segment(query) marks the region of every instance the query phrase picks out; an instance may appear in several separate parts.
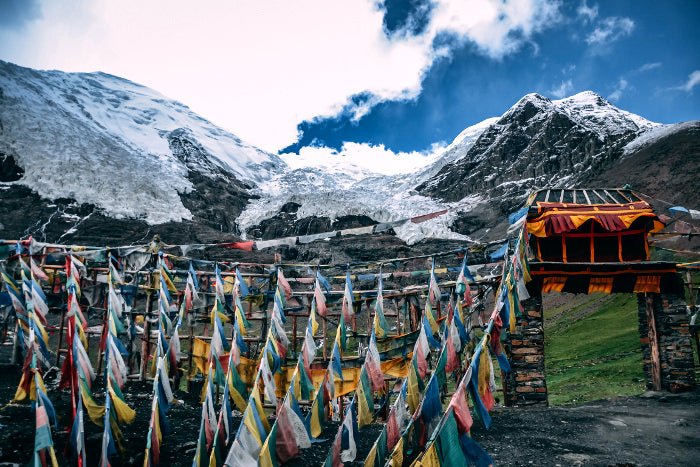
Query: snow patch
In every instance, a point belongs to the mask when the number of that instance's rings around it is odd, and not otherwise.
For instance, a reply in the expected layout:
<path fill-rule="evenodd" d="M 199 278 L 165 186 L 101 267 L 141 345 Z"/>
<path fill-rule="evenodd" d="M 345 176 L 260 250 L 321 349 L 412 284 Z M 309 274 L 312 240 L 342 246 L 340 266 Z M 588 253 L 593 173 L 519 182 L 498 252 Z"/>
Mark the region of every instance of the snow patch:
<path fill-rule="evenodd" d="M 652 144 L 661 139 L 681 131 L 691 128 L 700 128 L 700 120 L 693 120 L 695 121 L 690 121 L 667 125 L 661 125 L 643 133 L 623 147 L 623 156 L 626 156 Z"/>

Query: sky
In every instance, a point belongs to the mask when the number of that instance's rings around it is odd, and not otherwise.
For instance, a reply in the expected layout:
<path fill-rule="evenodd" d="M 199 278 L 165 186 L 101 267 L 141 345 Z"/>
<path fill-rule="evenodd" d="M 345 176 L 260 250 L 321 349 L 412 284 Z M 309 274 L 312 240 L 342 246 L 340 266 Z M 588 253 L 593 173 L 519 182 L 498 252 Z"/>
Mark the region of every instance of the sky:
<path fill-rule="evenodd" d="M 591 89 L 621 108 L 664 124 L 700 118 L 700 2 L 691 0 L 580 0 L 298 0 L 212 1 L 158 0 L 0 0 L 0 59 L 31 68 L 110 73 L 150 87 L 185 104 L 204 117 L 254 145 L 271 152 L 297 154 L 309 163 L 322 158 L 344 156 L 368 165 L 419 164 L 432 159 L 466 127 L 502 114 L 522 96 L 535 91 L 553 100 Z"/>

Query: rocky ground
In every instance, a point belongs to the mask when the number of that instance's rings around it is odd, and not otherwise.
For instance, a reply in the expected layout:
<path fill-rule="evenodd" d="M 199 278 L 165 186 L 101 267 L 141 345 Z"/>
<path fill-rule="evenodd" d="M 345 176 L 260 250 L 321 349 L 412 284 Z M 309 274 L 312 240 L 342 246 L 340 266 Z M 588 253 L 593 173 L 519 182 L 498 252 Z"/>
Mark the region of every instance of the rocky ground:
<path fill-rule="evenodd" d="M 520 409 L 499 408 L 495 410 L 491 430 L 484 430 L 477 421 L 472 434 L 491 454 L 496 465 L 612 465 L 616 466 L 695 465 L 700 454 L 700 391 L 678 395 L 647 393 L 641 396 L 598 401 L 584 405 L 558 408 Z M 175 394 L 182 402 L 173 406 L 169 416 L 171 432 L 163 439 L 161 465 L 191 465 L 199 424 L 200 409 L 196 396 L 180 391 Z M 23 465 L 29 460 L 34 440 L 34 425 L 30 404 L 5 405 L 0 412 L 0 465 Z M 129 383 L 125 391 L 127 402 L 137 410 L 137 421 L 123 429 L 125 452 L 112 460 L 112 465 L 142 465 L 150 404 L 151 384 Z M 55 388 L 55 382 L 50 375 L 46 377 L 50 395 L 59 415 L 59 428 L 53 430 L 54 442 L 61 465 L 70 465 L 63 451 L 67 441 L 68 396 Z M 331 424 L 322 435 L 323 440 L 287 465 L 321 465 L 327 454 L 338 424 Z M 0 372 L 0 397 L 5 403 L 11 399 L 19 379 L 19 370 L 5 365 Z M 358 440 L 358 462 L 363 460 L 381 430 L 381 423 L 363 429 Z M 99 455 L 100 429 L 87 422 L 85 435 L 90 465 L 96 465 Z"/>
<path fill-rule="evenodd" d="M 700 450 L 700 392 L 676 395 L 649 392 L 640 396 L 598 401 L 579 406 L 522 410 L 514 409 L 498 409 L 493 418 L 493 424 L 490 430 L 474 429 L 474 436 L 492 456 L 496 465 L 510 465 L 515 466 L 538 465 L 564 466 L 571 465 L 632 466 L 697 465 Z"/>

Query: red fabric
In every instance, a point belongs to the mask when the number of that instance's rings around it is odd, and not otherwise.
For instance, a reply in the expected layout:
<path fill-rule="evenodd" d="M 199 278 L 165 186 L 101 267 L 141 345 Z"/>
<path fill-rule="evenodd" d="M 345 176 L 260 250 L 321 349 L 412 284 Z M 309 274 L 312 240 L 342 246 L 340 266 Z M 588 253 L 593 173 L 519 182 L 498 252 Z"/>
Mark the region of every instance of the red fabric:
<path fill-rule="evenodd" d="M 213 439 L 214 434 L 213 427 L 211 427 L 208 413 L 205 413 L 204 420 L 204 428 L 207 446 L 207 449 L 212 445 Z"/>
<path fill-rule="evenodd" d="M 150 465 L 159 465 L 159 460 L 160 448 L 157 434 L 154 428 L 151 433 L 151 448 Z M 154 417 L 152 413 L 152 420 Z"/>
<path fill-rule="evenodd" d="M 299 454 L 299 450 L 294 433 L 293 427 L 289 419 L 288 409 L 286 404 L 282 404 L 277 419 L 277 436 L 275 449 L 280 465 L 295 457 Z"/>
<path fill-rule="evenodd" d="M 225 243 L 221 245 L 232 249 L 237 249 L 247 251 L 253 251 L 254 241 L 249 241 L 245 242 L 237 242 Z"/>
<path fill-rule="evenodd" d="M 449 405 L 453 410 L 458 427 L 459 432 L 462 434 L 469 432 L 473 423 L 473 421 L 469 409 L 465 389 L 465 385 L 460 384 L 453 395 Z"/>
<path fill-rule="evenodd" d="M 643 202 L 618 205 L 602 205 L 594 207 L 587 205 L 564 205 L 560 203 L 538 203 L 540 217 L 529 222 L 536 222 L 544 218 L 545 224 L 545 231 L 547 236 L 558 235 L 572 231 L 577 229 L 570 216 L 594 216 L 595 221 L 599 223 L 606 231 L 613 232 L 623 231 L 628 228 L 619 217 L 623 215 L 635 215 L 654 219 L 658 219 L 648 204 Z"/>
<path fill-rule="evenodd" d="M 192 309 L 193 305 L 193 296 L 191 291 L 189 287 L 185 287 L 185 310 L 189 312 Z"/>
<path fill-rule="evenodd" d="M 387 432 L 387 452 L 392 452 L 400 437 L 398 423 L 396 419 L 396 410 L 394 406 L 390 412 L 387 422 L 386 426 Z"/>
<path fill-rule="evenodd" d="M 318 314 L 323 317 L 326 317 L 327 313 L 327 308 L 325 300 L 325 297 L 320 289 L 321 288 L 316 287 L 314 291 L 314 296 L 316 300 L 316 306 Z"/>
<path fill-rule="evenodd" d="M 486 408 L 489 412 L 491 412 L 494 406 L 495 402 L 494 397 L 489 386 L 488 381 L 484 393 L 481 397 L 483 403 Z"/>
<path fill-rule="evenodd" d="M 382 370 L 381 372 L 380 363 L 375 361 L 370 357 L 366 361 L 365 365 L 369 378 L 372 391 L 376 391 L 375 392 L 383 390 L 384 386 L 384 376 Z"/>
<path fill-rule="evenodd" d="M 412 223 L 421 223 L 426 221 L 440 216 L 447 213 L 449 211 L 447 210 L 441 210 L 443 211 L 439 211 L 419 216 L 415 216 L 410 219 Z"/>
<path fill-rule="evenodd" d="M 334 441 L 332 448 L 333 461 L 332 463 L 333 467 L 343 467 L 344 465 L 340 458 L 342 437 L 342 430 L 343 426 L 342 423 L 339 427 L 338 432 Z"/>
<path fill-rule="evenodd" d="M 453 337 L 450 332 L 446 345 L 447 356 L 447 360 L 445 368 L 446 372 L 453 372 L 459 365 L 459 359 L 455 350 Z"/>
<path fill-rule="evenodd" d="M 283 288 L 285 295 L 288 301 L 292 296 L 292 290 L 290 285 L 286 279 L 281 269 L 279 270 L 278 271 L 278 284 Z"/>
<path fill-rule="evenodd" d="M 416 358 L 419 376 L 424 379 L 427 371 L 427 362 L 426 357 L 423 352 L 421 345 L 416 345 Z"/>
<path fill-rule="evenodd" d="M 500 355 L 502 352 L 500 340 L 501 333 L 503 325 L 501 315 L 497 314 L 494 320 L 494 324 L 492 328 L 490 339 L 491 349 L 495 355 Z"/>

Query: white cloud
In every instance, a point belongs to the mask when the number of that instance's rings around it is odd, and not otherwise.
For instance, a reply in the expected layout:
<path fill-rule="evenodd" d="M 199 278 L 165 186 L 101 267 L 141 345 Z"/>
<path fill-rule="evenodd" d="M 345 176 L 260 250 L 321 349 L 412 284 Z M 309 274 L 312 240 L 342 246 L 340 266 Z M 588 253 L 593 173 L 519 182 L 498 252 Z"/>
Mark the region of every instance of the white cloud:
<path fill-rule="evenodd" d="M 564 97 L 568 96 L 573 89 L 573 84 L 571 79 L 560 82 L 559 86 L 551 89 L 547 92 L 554 97 L 560 99 Z"/>
<path fill-rule="evenodd" d="M 700 70 L 696 70 L 690 73 L 685 83 L 672 89 L 680 90 L 684 91 L 688 93 L 692 93 L 693 89 L 700 84 Z"/>
<path fill-rule="evenodd" d="M 635 26 L 634 20 L 626 17 L 607 17 L 598 22 L 596 28 L 587 36 L 586 41 L 589 45 L 607 45 L 631 34 Z"/>
<path fill-rule="evenodd" d="M 653 70 L 661 67 L 663 63 L 659 62 L 653 62 L 651 63 L 646 63 L 641 66 L 635 70 L 633 71 L 636 73 L 641 73 Z"/>
<path fill-rule="evenodd" d="M 592 22 L 598 15 L 598 5 L 596 4 L 589 6 L 585 0 L 581 4 L 576 11 L 579 18 L 586 22 Z"/>
<path fill-rule="evenodd" d="M 0 30 L 1 58 L 34 68 L 54 68 L 69 71 L 104 71 L 142 83 L 183 102 L 202 115 L 263 149 L 276 150 L 297 140 L 297 123 L 321 116 L 333 116 L 347 107 L 349 97 L 365 92 L 376 96 L 352 110 L 358 119 L 380 100 L 413 99 L 420 93 L 422 77 L 437 57 L 451 53 L 448 45 L 434 49 L 433 40 L 439 35 L 455 38 L 447 44 L 473 43 L 484 54 L 497 60 L 517 50 L 535 34 L 560 20 L 558 0 L 525 0 L 514 2 L 495 0 L 471 0 L 468 5 L 458 0 L 435 0 L 430 22 L 421 35 L 400 34 L 387 37 L 383 29 L 383 5 L 375 0 L 320 0 L 232 2 L 214 1 L 197 4 L 184 0 L 123 1 L 77 0 L 69 6 L 46 0 L 42 6 L 43 16 L 20 31 Z"/>
<path fill-rule="evenodd" d="M 345 142 L 339 151 L 324 146 L 320 147 L 307 146 L 302 148 L 298 154 L 289 153 L 281 154 L 281 158 L 293 169 L 305 167 L 313 167 L 321 169 L 325 172 L 341 172 L 357 180 L 364 178 L 372 174 L 392 175 L 406 173 L 411 173 L 436 161 L 446 148 L 443 144 L 434 144 L 429 150 L 422 152 L 395 152 L 382 145 L 374 145 L 363 143 Z"/>
<path fill-rule="evenodd" d="M 608 97 L 608 101 L 616 102 L 620 100 L 622 96 L 624 91 L 627 89 L 629 84 L 627 80 L 621 77 L 616 84 L 614 89 L 612 93 Z"/>

